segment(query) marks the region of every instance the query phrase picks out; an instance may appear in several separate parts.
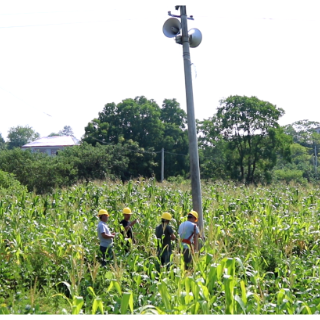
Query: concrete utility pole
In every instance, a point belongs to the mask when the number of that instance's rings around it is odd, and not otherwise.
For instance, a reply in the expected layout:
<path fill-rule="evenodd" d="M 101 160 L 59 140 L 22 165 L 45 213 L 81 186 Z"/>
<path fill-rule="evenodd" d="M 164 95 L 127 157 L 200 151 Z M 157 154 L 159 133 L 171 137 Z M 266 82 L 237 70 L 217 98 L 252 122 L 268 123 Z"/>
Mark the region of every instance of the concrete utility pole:
<path fill-rule="evenodd" d="M 198 225 L 201 231 L 201 235 L 203 232 L 203 223 L 202 200 L 201 194 L 200 171 L 199 165 L 198 146 L 197 133 L 196 128 L 194 108 L 193 90 L 192 83 L 191 63 L 189 45 L 189 37 L 188 32 L 187 19 L 186 6 L 180 6 L 182 34 L 183 55 L 185 78 L 186 97 L 187 105 L 188 135 L 189 141 L 190 167 L 192 194 L 193 210 L 198 211 Z"/>
<path fill-rule="evenodd" d="M 161 151 L 161 183 L 163 182 L 164 178 L 164 148 L 162 148 Z"/>

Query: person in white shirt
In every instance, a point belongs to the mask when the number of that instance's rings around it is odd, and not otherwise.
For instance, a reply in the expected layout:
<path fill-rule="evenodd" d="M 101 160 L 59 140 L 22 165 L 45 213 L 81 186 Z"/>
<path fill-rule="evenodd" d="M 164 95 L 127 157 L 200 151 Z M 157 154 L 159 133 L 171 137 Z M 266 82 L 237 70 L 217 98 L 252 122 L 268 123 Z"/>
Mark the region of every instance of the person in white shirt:
<path fill-rule="evenodd" d="M 198 227 L 196 223 L 198 220 L 198 213 L 195 211 L 190 211 L 187 216 L 188 220 L 180 224 L 178 231 L 180 237 L 181 243 L 183 250 L 184 261 L 185 265 L 185 269 L 189 269 L 188 268 L 192 260 L 192 254 L 190 253 L 197 252 L 198 250 L 198 243 L 199 231 Z"/>
<path fill-rule="evenodd" d="M 100 219 L 97 229 L 98 237 L 100 241 L 100 250 L 102 254 L 102 260 L 101 262 L 102 266 L 105 266 L 107 261 L 110 261 L 113 257 L 113 240 L 115 236 L 115 233 L 111 233 L 106 223 L 107 223 L 109 216 L 108 211 L 104 209 L 100 209 L 98 215 Z"/>

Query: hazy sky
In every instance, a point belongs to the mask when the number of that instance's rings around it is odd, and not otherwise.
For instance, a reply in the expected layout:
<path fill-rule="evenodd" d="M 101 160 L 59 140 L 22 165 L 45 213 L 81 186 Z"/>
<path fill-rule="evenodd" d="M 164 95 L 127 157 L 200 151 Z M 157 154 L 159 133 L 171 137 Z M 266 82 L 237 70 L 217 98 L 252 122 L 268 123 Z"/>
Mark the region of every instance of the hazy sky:
<path fill-rule="evenodd" d="M 43 137 L 60 130 L 66 125 L 71 125 L 77 139 L 84 135 L 84 127 L 101 112 L 105 104 L 111 102 L 119 103 L 124 99 L 143 95 L 149 99 L 153 99 L 161 106 L 164 99 L 176 98 L 185 111 L 186 107 L 182 46 L 162 34 L 162 26 L 169 17 L 167 11 L 179 15 L 175 8 L 176 2 L 116 1 L 30 0 L 26 1 L 0 0 L 0 37 L 1 41 L 0 60 L 0 132 L 5 139 L 10 127 L 29 125 Z M 189 1 L 184 3 L 187 7 L 187 15 L 194 15 L 194 21 L 188 20 L 188 27 L 201 29 L 203 40 L 199 47 L 190 49 L 191 57 L 197 75 L 193 82 L 195 111 L 196 119 L 210 118 L 215 112 L 220 100 L 231 95 L 255 96 L 284 109 L 286 113 L 280 120 L 281 125 L 304 119 L 320 121 L 319 83 L 320 71 L 320 33 L 319 1 L 281 1 L 262 0 L 246 1 L 211 0 L 207 1 Z"/>

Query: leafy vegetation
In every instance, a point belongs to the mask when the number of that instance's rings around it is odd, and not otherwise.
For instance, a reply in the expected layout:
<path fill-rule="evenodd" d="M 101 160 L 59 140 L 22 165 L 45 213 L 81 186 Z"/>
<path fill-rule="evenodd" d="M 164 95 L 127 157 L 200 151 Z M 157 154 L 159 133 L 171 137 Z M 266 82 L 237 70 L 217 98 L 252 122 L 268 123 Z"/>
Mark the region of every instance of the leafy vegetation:
<path fill-rule="evenodd" d="M 159 152 L 163 147 L 167 152 L 164 165 L 166 166 L 165 178 L 166 180 L 169 176 L 182 175 L 189 171 L 189 164 L 186 156 L 188 153 L 188 140 L 186 128 L 186 114 L 180 107 L 179 103 L 174 99 L 164 99 L 161 109 L 155 101 L 146 99 L 143 95 L 134 99 L 126 99 L 117 104 L 113 103 L 106 104 L 102 112 L 99 112 L 98 118 L 92 120 L 85 128 L 85 134 L 83 140 L 88 143 L 94 145 L 98 143 L 105 144 L 115 144 L 123 141 L 135 141 L 139 147 L 145 150 L 143 157 L 139 158 L 131 157 L 129 164 L 129 168 L 135 168 L 136 173 L 135 177 L 141 176 L 146 177 L 150 177 L 154 175 L 160 180 L 160 165 L 156 166 L 151 166 L 146 163 L 152 159 L 160 164 L 161 158 Z M 153 153 L 155 150 L 159 154 Z M 125 176 L 127 179 L 132 177 Z M 174 152 L 174 156 L 170 155 Z"/>
<path fill-rule="evenodd" d="M 15 179 L 14 175 L 0 170 L 0 194 L 4 195 L 7 194 L 13 194 L 17 192 L 26 192 L 27 190 L 27 188 L 26 187 L 21 185 L 18 180 Z"/>
<path fill-rule="evenodd" d="M 50 194 L 38 195 L 17 189 L 15 194 L 1 194 L 0 199 L 0 314 L 211 314 L 318 314 L 320 309 L 319 246 L 319 235 L 320 189 L 310 185 L 279 184 L 253 187 L 240 184 L 217 182 L 202 184 L 205 240 L 199 253 L 194 258 L 193 270 L 184 271 L 183 262 L 176 244 L 171 268 L 157 273 L 156 241 L 153 228 L 160 222 L 161 213 L 168 210 L 173 216 L 172 226 L 176 231 L 192 204 L 189 184 L 166 183 L 159 185 L 153 180 L 130 181 L 126 184 L 112 182 L 79 184 L 63 189 L 56 189 Z M 110 214 L 109 225 L 113 230 L 118 231 L 123 206 L 130 206 L 141 223 L 135 226 L 136 243 L 129 254 L 125 254 L 120 245 L 120 234 L 116 240 L 114 261 L 106 268 L 102 268 L 97 259 L 99 248 L 96 232 L 98 209 L 107 208 Z"/>
<path fill-rule="evenodd" d="M 132 140 L 114 145 L 102 145 L 98 144 L 94 147 L 86 143 L 59 151 L 57 156 L 51 157 L 43 153 L 32 153 L 28 150 L 24 151 L 20 149 L 16 148 L 12 150 L 3 150 L 0 154 L 0 170 L 14 174 L 17 180 L 23 185 L 27 187 L 29 191 L 34 191 L 39 194 L 49 193 L 53 191 L 55 187 L 61 187 L 70 186 L 79 181 L 84 181 L 88 182 L 97 179 L 114 178 L 120 178 L 124 179 L 138 174 L 134 168 L 127 167 L 130 159 L 138 159 L 143 157 L 143 149 L 139 148 Z M 145 164 L 151 168 L 154 166 L 151 153 L 150 160 L 144 158 Z"/>
<path fill-rule="evenodd" d="M 49 136 L 49 137 L 52 136 L 73 136 L 74 134 L 72 129 L 71 126 L 66 126 L 68 125 L 64 126 L 64 128 L 57 133 L 52 132 Z"/>
<path fill-rule="evenodd" d="M 8 140 L 7 145 L 8 149 L 12 149 L 18 147 L 20 147 L 39 138 L 40 135 L 31 128 L 33 127 L 25 126 L 26 127 L 20 126 L 16 126 L 18 127 L 13 127 L 9 129 L 8 136 L 7 135 Z"/>
<path fill-rule="evenodd" d="M 0 134 L 0 151 L 6 148 L 5 140 L 3 138 L 1 132 Z"/>
<path fill-rule="evenodd" d="M 279 118 L 284 114 L 284 110 L 280 109 L 268 102 L 262 101 L 255 97 L 237 96 L 231 96 L 226 99 L 221 101 L 215 116 L 200 123 L 200 129 L 203 135 L 200 139 L 202 143 L 202 148 L 206 149 L 219 148 L 222 146 L 224 155 L 222 165 L 230 178 L 247 183 L 262 182 L 260 181 L 271 182 L 270 170 L 275 166 L 277 159 L 277 153 L 281 154 L 284 160 L 290 160 L 290 148 L 291 140 L 289 136 L 283 133 L 278 123 Z"/>
<path fill-rule="evenodd" d="M 142 95 L 132 99 L 125 99 L 119 103 L 107 103 L 97 117 L 88 123 L 80 145 L 60 152 L 54 160 L 41 156 L 20 155 L 19 151 L 9 150 L 36 138 L 37 134 L 29 127 L 11 128 L 6 143 L 0 133 L 0 169 L 14 174 L 17 180 L 31 191 L 43 194 L 51 191 L 56 187 L 69 186 L 78 182 L 109 178 L 120 179 L 124 182 L 141 177 L 149 178 L 154 177 L 159 181 L 162 176 L 162 167 L 164 163 L 164 180 L 189 179 L 189 149 L 186 114 L 175 99 L 165 99 L 160 108 L 154 100 L 149 100 Z M 230 96 L 221 101 L 216 113 L 211 117 L 197 122 L 201 179 L 214 180 L 237 181 L 248 184 L 268 184 L 276 181 L 317 184 L 319 180 L 318 167 L 318 157 L 320 142 L 320 122 L 303 120 L 281 127 L 278 122 L 284 111 L 269 102 L 260 100 L 256 97 Z M 71 126 L 66 126 L 58 132 L 51 135 L 72 134 Z M 162 150 L 165 156 L 162 160 Z"/>

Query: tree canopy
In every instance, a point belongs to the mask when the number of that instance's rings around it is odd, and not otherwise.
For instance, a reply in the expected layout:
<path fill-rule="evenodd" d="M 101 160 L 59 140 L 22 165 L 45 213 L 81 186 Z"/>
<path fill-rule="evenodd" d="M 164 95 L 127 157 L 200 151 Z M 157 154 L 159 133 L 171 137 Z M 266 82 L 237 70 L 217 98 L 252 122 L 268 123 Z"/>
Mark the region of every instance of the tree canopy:
<path fill-rule="evenodd" d="M 62 150 L 54 157 L 39 153 L 25 152 L 17 148 L 38 138 L 38 134 L 30 126 L 10 128 L 6 143 L 0 133 L 0 170 L 12 174 L 23 185 L 40 193 L 49 192 L 57 186 L 67 186 L 79 181 L 88 181 L 96 179 L 121 178 L 122 182 L 133 178 L 154 176 L 159 180 L 161 176 L 161 150 L 164 149 L 164 179 L 189 178 L 189 152 L 187 116 L 175 99 L 164 99 L 160 107 L 154 100 L 150 100 L 143 96 L 139 96 L 133 99 L 126 99 L 118 103 L 107 103 L 97 117 L 88 123 L 85 129 L 85 134 L 80 145 Z M 281 180 L 288 182 L 293 180 L 302 183 L 318 181 L 318 154 L 320 143 L 320 135 L 315 129 L 320 128 L 320 122 L 303 120 L 281 127 L 278 122 L 285 111 L 269 102 L 260 100 L 256 97 L 239 96 L 235 95 L 221 100 L 216 113 L 211 117 L 197 122 L 199 150 L 200 173 L 202 179 L 234 179 L 248 184 L 261 182 L 266 183 Z M 67 126 L 58 132 L 50 135 L 73 135 L 72 127 Z"/>
<path fill-rule="evenodd" d="M 73 136 L 74 134 L 72 129 L 71 126 L 67 126 L 66 124 L 63 129 L 59 131 L 59 135 Z"/>
<path fill-rule="evenodd" d="M 188 150 L 188 145 L 187 134 L 184 129 L 186 125 L 186 113 L 181 109 L 179 104 L 176 100 L 165 99 L 161 109 L 154 100 L 149 100 L 143 96 L 133 99 L 126 99 L 118 104 L 112 103 L 106 104 L 102 112 L 85 127 L 85 134 L 82 140 L 95 146 L 97 143 L 108 144 L 113 144 L 131 140 L 137 143 L 145 152 L 142 158 L 138 159 L 131 158 L 129 167 L 134 167 L 142 175 L 148 177 L 154 174 L 160 176 L 160 151 L 162 147 L 168 152 L 180 154 L 180 157 L 166 157 L 166 175 L 181 174 L 186 170 L 186 157 Z M 151 167 L 146 166 L 147 162 L 150 163 L 151 158 L 159 160 Z"/>
<path fill-rule="evenodd" d="M 16 147 L 20 147 L 37 139 L 40 135 L 31 128 L 33 127 L 25 126 L 26 127 L 20 126 L 16 126 L 18 127 L 11 127 L 9 130 L 8 137 L 7 135 L 8 141 L 8 149 L 12 149 Z"/>
<path fill-rule="evenodd" d="M 320 124 L 319 122 L 311 121 L 304 119 L 306 120 L 303 120 L 297 121 L 291 124 L 284 126 L 284 132 L 289 135 L 292 136 L 294 142 L 302 145 L 307 147 L 311 147 L 315 145 L 319 145 L 320 143 L 320 134 L 316 132 L 316 130 L 314 129 L 320 128 Z"/>
<path fill-rule="evenodd" d="M 6 148 L 6 144 L 4 139 L 3 138 L 1 132 L 0 134 L 0 150 L 2 150 Z"/>
<path fill-rule="evenodd" d="M 220 105 L 217 109 L 217 113 L 211 118 L 200 123 L 200 130 L 203 136 L 201 139 L 202 145 L 208 148 L 215 148 L 223 140 L 224 142 L 225 168 L 229 173 L 231 178 L 248 183 L 256 182 L 261 175 L 267 180 L 271 178 L 269 172 L 276 163 L 277 153 L 279 152 L 289 159 L 290 151 L 289 146 L 291 142 L 289 136 L 285 135 L 281 129 L 278 123 L 279 118 L 284 114 L 284 110 L 275 106 L 268 102 L 260 100 L 256 97 L 236 96 L 231 96 L 220 101 Z"/>

